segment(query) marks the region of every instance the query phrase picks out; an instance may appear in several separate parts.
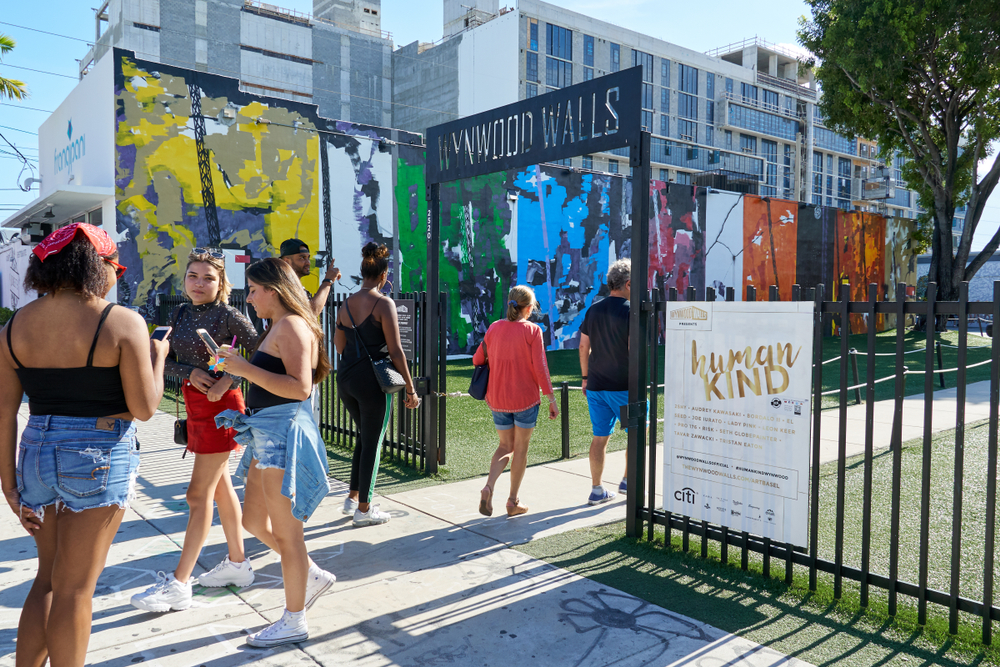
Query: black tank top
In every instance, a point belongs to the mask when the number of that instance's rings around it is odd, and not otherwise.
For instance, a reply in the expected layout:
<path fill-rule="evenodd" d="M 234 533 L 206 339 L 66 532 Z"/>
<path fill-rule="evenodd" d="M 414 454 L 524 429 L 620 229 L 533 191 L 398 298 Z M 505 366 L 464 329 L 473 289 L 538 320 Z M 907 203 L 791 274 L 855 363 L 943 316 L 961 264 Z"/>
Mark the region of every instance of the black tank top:
<path fill-rule="evenodd" d="M 12 348 L 11 335 L 14 317 L 9 322 L 7 328 L 7 342 L 11 356 L 17 367 L 15 371 L 29 400 L 30 415 L 50 415 L 74 417 L 94 418 L 129 412 L 122 383 L 119 364 L 112 367 L 93 367 L 93 358 L 99 336 L 106 318 L 115 304 L 109 304 L 103 311 L 89 351 L 86 366 L 73 368 L 28 368 L 21 365 Z"/>
<path fill-rule="evenodd" d="M 300 402 L 296 400 L 278 396 L 255 384 L 251 383 L 246 396 L 246 408 L 254 410 L 279 405 Z M 282 359 L 257 350 L 248 361 L 253 365 L 272 373 L 284 375 L 286 371 Z"/>
<path fill-rule="evenodd" d="M 346 370 L 362 360 L 367 362 L 369 354 L 373 361 L 378 361 L 389 357 L 386 339 L 380 324 L 374 320 L 373 313 L 378 301 L 365 319 L 358 324 L 354 322 L 348 303 L 345 301 L 344 306 L 350 319 L 356 327 L 347 327 L 338 322 L 336 327 L 345 333 L 346 342 L 339 366 L 340 371 Z"/>

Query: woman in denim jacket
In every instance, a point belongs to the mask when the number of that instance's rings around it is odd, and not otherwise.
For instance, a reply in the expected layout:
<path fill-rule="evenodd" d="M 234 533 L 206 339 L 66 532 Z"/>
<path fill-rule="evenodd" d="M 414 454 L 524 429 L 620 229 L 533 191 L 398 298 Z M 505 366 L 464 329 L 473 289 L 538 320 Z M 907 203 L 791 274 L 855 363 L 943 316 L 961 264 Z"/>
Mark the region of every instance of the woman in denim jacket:
<path fill-rule="evenodd" d="M 247 302 L 253 305 L 258 315 L 272 322 L 248 362 L 226 345 L 218 353 L 225 359 L 226 370 L 252 383 L 246 398 L 247 416 L 229 409 L 216 417 L 217 426 L 237 430 L 236 440 L 247 447 L 237 476 L 246 476 L 243 526 L 280 555 L 286 598 L 283 618 L 247 638 L 250 646 L 267 647 L 302 641 L 308 637 L 305 611 L 336 579 L 309 561 L 302 526 L 328 492 L 326 451 L 308 401 L 313 386 L 329 373 L 330 365 L 325 353 L 323 334 L 295 275 L 287 263 L 273 257 L 253 263 L 247 271 L 248 289 Z"/>

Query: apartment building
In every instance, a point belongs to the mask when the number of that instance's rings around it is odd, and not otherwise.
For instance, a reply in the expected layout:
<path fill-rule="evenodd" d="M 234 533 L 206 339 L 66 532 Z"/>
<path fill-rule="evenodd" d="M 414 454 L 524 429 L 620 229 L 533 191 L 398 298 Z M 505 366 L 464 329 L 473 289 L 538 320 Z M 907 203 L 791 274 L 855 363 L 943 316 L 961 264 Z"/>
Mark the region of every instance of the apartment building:
<path fill-rule="evenodd" d="M 391 80 L 392 36 L 381 29 L 381 0 L 314 0 L 312 15 L 253 0 L 104 0 L 95 13 L 95 44 L 80 62 L 81 79 L 112 46 L 133 51 L 138 58 L 239 79 L 241 89 L 249 93 L 314 104 L 323 117 L 387 127 L 392 127 Z"/>
<path fill-rule="evenodd" d="M 402 129 L 424 133 L 429 126 L 635 66 L 643 68 L 642 124 L 652 135 L 653 176 L 665 181 L 697 184 L 843 208 L 879 208 L 887 214 L 913 218 L 917 209 L 916 195 L 897 184 L 891 199 L 874 202 L 861 200 L 862 179 L 872 178 L 880 162 L 870 142 L 840 135 L 825 125 L 816 107 L 820 93 L 811 74 L 795 51 L 756 38 L 703 53 L 538 0 L 519 0 L 516 10 L 499 7 L 499 0 L 444 0 L 444 38 L 436 43 L 412 43 L 393 52 L 394 124 Z M 567 167 L 625 172 L 628 158 L 624 150 L 566 160 Z M 892 175 L 900 180 L 898 159 Z"/>

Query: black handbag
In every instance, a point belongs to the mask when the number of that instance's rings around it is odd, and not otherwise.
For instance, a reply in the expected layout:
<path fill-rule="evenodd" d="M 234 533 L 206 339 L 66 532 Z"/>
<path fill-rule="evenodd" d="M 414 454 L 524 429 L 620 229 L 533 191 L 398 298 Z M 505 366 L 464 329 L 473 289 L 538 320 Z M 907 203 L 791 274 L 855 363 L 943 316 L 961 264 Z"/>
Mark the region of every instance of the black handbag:
<path fill-rule="evenodd" d="M 482 345 L 486 359 L 486 363 L 482 365 L 475 365 L 468 393 L 473 398 L 477 400 L 484 400 L 487 392 L 490 372 L 488 361 L 488 352 L 484 340 Z"/>
<path fill-rule="evenodd" d="M 355 335 L 356 350 L 360 352 L 359 343 L 363 346 L 372 366 L 377 381 L 382 391 L 387 394 L 393 394 L 402 390 L 405 386 L 405 381 L 403 377 L 396 369 L 389 358 L 376 361 L 371 357 L 366 345 L 361 338 L 346 300 L 344 305 L 350 318 Z"/>

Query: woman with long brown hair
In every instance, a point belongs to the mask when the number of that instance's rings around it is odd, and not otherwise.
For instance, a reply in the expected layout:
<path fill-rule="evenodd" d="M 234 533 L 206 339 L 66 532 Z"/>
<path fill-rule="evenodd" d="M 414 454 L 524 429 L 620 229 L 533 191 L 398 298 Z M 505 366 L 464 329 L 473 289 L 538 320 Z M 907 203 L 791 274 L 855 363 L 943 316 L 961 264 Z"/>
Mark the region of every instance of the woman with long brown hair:
<path fill-rule="evenodd" d="M 286 598 L 283 618 L 247 638 L 249 646 L 269 647 L 308 639 L 305 610 L 335 582 L 335 576 L 318 568 L 308 557 L 302 525 L 311 516 L 329 491 L 326 449 L 312 415 L 309 399 L 314 384 L 323 380 L 330 370 L 321 329 L 291 268 L 278 258 L 269 258 L 256 262 L 247 269 L 248 299 L 260 317 L 271 321 L 248 362 L 229 346 L 223 346 L 218 354 L 225 360 L 227 370 L 251 382 L 245 415 L 229 409 L 216 417 L 217 425 L 236 429 L 236 440 L 248 447 L 235 476 L 246 479 L 243 524 L 246 529 L 280 555 Z"/>
<path fill-rule="evenodd" d="M 184 280 L 184 292 L 190 302 L 179 306 L 171 316 L 170 355 L 165 365 L 165 373 L 181 379 L 187 419 L 188 451 L 196 457 L 186 495 L 190 514 L 178 566 L 172 574 L 159 573 L 153 586 L 131 598 L 131 604 L 144 611 L 163 612 L 189 608 L 192 603 L 192 574 L 212 524 L 214 498 L 228 547 L 227 556 L 211 571 L 197 577 L 197 583 L 205 587 L 250 586 L 254 580 L 253 570 L 244 553 L 240 503 L 228 471 L 229 454 L 239 447 L 232 430 L 216 428 L 214 417 L 227 408 L 243 412 L 245 408 L 237 377 L 211 368 L 209 350 L 198 334 L 197 329 L 205 329 L 218 344 L 237 342 L 246 349 L 253 349 L 257 340 L 257 332 L 245 316 L 227 303 L 232 287 L 226 275 L 224 254 L 219 250 L 195 248 L 188 257 Z"/>

